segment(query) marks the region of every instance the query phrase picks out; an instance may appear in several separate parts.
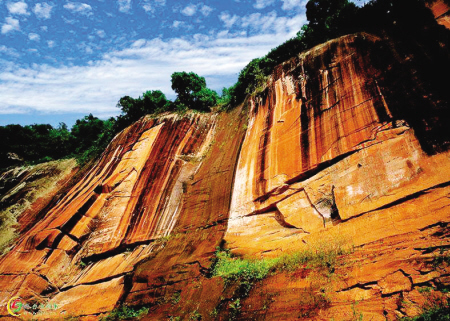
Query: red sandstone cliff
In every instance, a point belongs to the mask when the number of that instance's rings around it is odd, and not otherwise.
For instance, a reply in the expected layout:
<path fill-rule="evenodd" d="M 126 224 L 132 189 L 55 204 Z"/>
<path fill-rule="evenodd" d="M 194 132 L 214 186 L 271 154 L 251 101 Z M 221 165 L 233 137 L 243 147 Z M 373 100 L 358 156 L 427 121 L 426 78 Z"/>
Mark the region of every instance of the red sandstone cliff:
<path fill-rule="evenodd" d="M 228 113 L 145 118 L 126 129 L 115 138 L 96 165 L 52 207 L 40 221 L 22 235 L 13 249 L 0 259 L 0 315 L 7 316 L 5 305 L 11 297 L 18 296 L 29 303 L 56 304 L 57 310 L 42 310 L 40 314 L 22 313 L 23 318 L 53 319 L 65 315 L 96 319 L 120 305 L 150 305 L 149 320 L 163 320 L 178 316 L 185 319 L 201 315 L 203 319 L 227 319 L 233 291 L 218 277 L 211 278 L 209 272 L 216 247 L 223 243 L 237 255 L 257 258 L 295 251 L 315 242 L 333 243 L 338 240 L 355 247 L 355 251 L 340 257 L 333 279 L 314 281 L 300 265 L 296 271 L 276 273 L 259 282 L 241 302 L 240 319 L 284 320 L 302 318 L 351 320 L 357 314 L 373 320 L 382 320 L 417 314 L 427 296 L 417 290 L 423 287 L 449 285 L 450 269 L 446 263 L 434 267 L 433 258 L 449 246 L 450 196 L 450 156 L 446 141 L 436 141 L 432 126 L 421 127 L 423 123 L 433 124 L 442 107 L 432 99 L 425 115 L 408 115 L 393 97 L 404 94 L 402 85 L 388 87 L 403 76 L 390 73 L 409 59 L 395 57 L 385 62 L 390 68 L 382 69 L 375 53 L 383 52 L 387 45 L 374 36 L 359 34 L 340 38 L 314 48 L 277 67 L 264 90 Z M 416 94 L 423 96 L 419 80 L 411 79 Z"/>

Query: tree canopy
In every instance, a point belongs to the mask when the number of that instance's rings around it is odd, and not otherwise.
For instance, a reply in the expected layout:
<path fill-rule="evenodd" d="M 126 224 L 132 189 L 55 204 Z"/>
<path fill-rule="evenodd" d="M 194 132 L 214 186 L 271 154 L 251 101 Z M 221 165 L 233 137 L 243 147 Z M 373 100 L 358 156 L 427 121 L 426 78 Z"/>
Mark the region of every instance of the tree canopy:
<path fill-rule="evenodd" d="M 219 97 L 215 91 L 207 88 L 205 78 L 198 75 L 192 72 L 176 72 L 171 75 L 172 88 L 177 94 L 177 98 L 174 105 L 181 105 L 187 108 L 203 111 L 209 111 L 211 107 L 215 106 L 217 104 Z"/>

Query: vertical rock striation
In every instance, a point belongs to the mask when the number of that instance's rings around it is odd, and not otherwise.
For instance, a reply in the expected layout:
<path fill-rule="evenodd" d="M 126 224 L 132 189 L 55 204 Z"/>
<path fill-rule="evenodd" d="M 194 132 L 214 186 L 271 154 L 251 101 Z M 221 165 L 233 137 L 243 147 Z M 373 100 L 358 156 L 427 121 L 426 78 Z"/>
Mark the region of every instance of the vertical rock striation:
<path fill-rule="evenodd" d="M 238 164 L 226 240 L 236 253 L 262 253 L 296 247 L 295 242 L 312 232 L 318 231 L 409 198 L 425 190 L 449 184 L 449 152 L 430 155 L 424 152 L 413 128 L 403 119 L 398 119 L 389 106 L 379 82 L 387 83 L 382 71 L 376 69 L 372 63 L 372 50 L 384 42 L 368 34 L 359 34 L 355 36 L 345 36 L 318 46 L 278 67 L 274 72 L 265 90 L 252 99 L 248 127 Z"/>
<path fill-rule="evenodd" d="M 450 220 L 450 140 L 443 124 L 448 120 L 448 104 L 439 84 L 431 94 L 422 76 L 433 76 L 425 70 L 410 68 L 415 63 L 436 57 L 426 52 L 403 55 L 409 47 L 403 44 L 399 51 L 396 45 L 364 33 L 342 37 L 318 46 L 277 67 L 264 90 L 249 97 L 244 104 L 227 113 L 144 118 L 117 135 L 95 166 L 54 205 L 20 236 L 15 247 L 0 259 L 0 316 L 7 316 L 5 305 L 12 296 L 19 296 L 29 304 L 38 303 L 57 305 L 57 310 L 25 311 L 23 318 L 54 319 L 67 314 L 95 320 L 120 305 L 150 306 L 149 320 L 174 317 L 211 319 L 227 317 L 236 287 L 211 274 L 216 248 L 223 245 L 236 254 L 259 258 L 297 251 L 317 242 L 332 244 L 342 240 L 358 250 L 336 259 L 339 263 L 327 271 L 336 278 L 323 277 L 319 282 L 308 275 L 316 272 L 299 265 L 294 271 L 276 273 L 259 282 L 242 300 L 238 318 L 274 319 L 309 318 L 324 319 L 350 319 L 355 316 L 355 301 L 361 302 L 357 309 L 367 318 L 383 320 L 418 314 L 413 308 L 427 298 L 417 290 L 424 286 L 449 286 L 450 269 L 447 264 L 436 267 L 434 258 L 450 246 L 448 224 Z"/>
<path fill-rule="evenodd" d="M 12 251 L 0 259 L 0 276 L 2 309 L 11 295 L 19 296 L 28 302 L 48 302 L 60 306 L 53 316 L 61 312 L 80 315 L 89 315 L 110 311 L 127 291 L 127 281 L 136 264 L 148 258 L 154 250 L 163 246 L 162 239 L 171 233 L 185 204 L 186 186 L 198 183 L 193 180 L 212 147 L 216 123 L 216 115 L 195 115 L 184 117 L 170 116 L 158 119 L 143 119 L 119 134 L 112 142 L 99 161 L 43 218 L 21 237 Z M 92 294 L 88 302 L 81 297 L 87 291 Z M 116 293 L 105 297 L 99 293 Z M 233 173 L 233 168 L 228 168 L 229 173 Z M 224 221 L 227 209 L 222 214 Z M 221 174 L 212 172 L 212 176 Z M 202 219 L 201 224 L 208 221 Z"/>

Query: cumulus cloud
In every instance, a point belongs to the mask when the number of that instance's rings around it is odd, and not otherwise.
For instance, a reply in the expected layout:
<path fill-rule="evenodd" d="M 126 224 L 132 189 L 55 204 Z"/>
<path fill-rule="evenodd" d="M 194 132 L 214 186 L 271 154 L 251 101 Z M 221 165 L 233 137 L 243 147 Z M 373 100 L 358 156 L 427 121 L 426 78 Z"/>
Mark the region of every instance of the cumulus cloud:
<path fill-rule="evenodd" d="M 238 21 L 239 17 L 236 15 L 231 16 L 230 14 L 226 12 L 222 12 L 219 16 L 219 19 L 224 22 L 225 27 L 228 29 L 230 28 Z"/>
<path fill-rule="evenodd" d="M 47 65 L 35 65 L 28 67 L 11 66 L 0 71 L 0 98 L 0 114 L 36 111 L 43 113 L 85 113 L 94 112 L 99 117 L 117 116 L 118 110 L 115 106 L 119 98 L 125 95 L 137 97 L 147 90 L 161 90 L 174 100 L 175 95 L 171 89 L 170 76 L 174 71 L 192 71 L 206 78 L 208 86 L 219 91 L 225 86 L 230 86 L 236 81 L 237 73 L 253 58 L 263 56 L 271 49 L 292 36 L 287 27 L 276 27 L 269 30 L 280 30 L 279 33 L 270 32 L 249 37 L 229 34 L 225 32 L 213 35 L 198 34 L 187 39 L 176 38 L 167 40 L 155 39 L 140 39 L 124 50 L 114 51 L 104 55 L 102 59 L 85 66 L 67 66 L 55 67 Z M 293 25 L 297 22 L 286 19 L 279 24 Z M 55 44 L 48 42 L 49 47 Z M 86 47 L 86 51 L 93 50 Z M 29 97 L 36 97 L 31 101 Z"/>
<path fill-rule="evenodd" d="M 185 8 L 181 10 L 181 13 L 187 16 L 193 16 L 197 11 L 197 5 L 191 4 L 185 7 Z"/>
<path fill-rule="evenodd" d="M 186 30 L 190 30 L 193 29 L 193 26 L 189 24 L 184 21 L 182 21 L 175 20 L 172 25 L 171 28 L 173 29 L 177 29 L 182 28 Z"/>
<path fill-rule="evenodd" d="M 6 4 L 7 8 L 11 15 L 12 14 L 23 15 L 27 15 L 31 14 L 27 11 L 28 5 L 24 1 L 21 1 L 17 2 L 9 2 Z"/>
<path fill-rule="evenodd" d="M 104 38 L 106 35 L 106 34 L 104 30 L 97 30 L 96 33 L 100 38 Z"/>
<path fill-rule="evenodd" d="M 156 7 L 160 7 L 165 6 L 166 2 L 166 0 L 144 0 L 142 4 L 142 8 L 147 12 L 149 12 L 154 13 L 156 8 Z"/>
<path fill-rule="evenodd" d="M 273 4 L 275 0 L 256 0 L 256 3 L 254 4 L 254 8 L 258 9 L 262 9 L 269 6 Z"/>
<path fill-rule="evenodd" d="M 40 35 L 35 33 L 29 33 L 28 36 L 29 40 L 34 41 L 40 41 Z"/>
<path fill-rule="evenodd" d="M 84 3 L 76 2 L 69 2 L 63 6 L 66 9 L 74 13 L 77 13 L 88 16 L 92 14 L 92 7 L 89 5 Z"/>
<path fill-rule="evenodd" d="M 283 2 L 282 9 L 283 10 L 288 11 L 296 9 L 299 10 L 304 10 L 307 2 L 307 0 L 280 0 Z"/>
<path fill-rule="evenodd" d="M 50 40 L 46 42 L 48 43 L 47 44 L 49 48 L 51 48 L 55 47 L 55 41 Z"/>
<path fill-rule="evenodd" d="M 181 10 L 181 13 L 186 16 L 192 16 L 199 12 L 204 16 L 208 16 L 214 9 L 202 3 L 197 4 L 193 4 L 191 3 Z"/>
<path fill-rule="evenodd" d="M 229 29 L 234 26 L 235 28 L 247 31 L 253 34 L 267 33 L 286 34 L 290 34 L 295 35 L 304 23 L 306 23 L 306 18 L 304 14 L 299 14 L 291 18 L 277 15 L 276 11 L 273 11 L 266 14 L 254 13 L 244 16 L 231 15 L 227 12 L 223 12 L 219 15 L 219 19 L 223 22 L 226 29 Z"/>
<path fill-rule="evenodd" d="M 14 30 L 20 30 L 20 27 L 19 20 L 11 17 L 7 17 L 5 20 L 5 22 L 2 26 L 1 30 L 2 34 L 5 34 Z"/>
<path fill-rule="evenodd" d="M 118 0 L 119 10 L 120 12 L 127 13 L 131 10 L 131 0 Z"/>
<path fill-rule="evenodd" d="M 12 57 L 20 57 L 20 55 L 15 48 L 10 48 L 4 45 L 0 45 L 0 53 L 2 53 Z"/>
<path fill-rule="evenodd" d="M 33 11 L 35 14 L 37 18 L 44 19 L 50 19 L 51 17 L 51 12 L 53 8 L 53 6 L 45 2 L 41 3 L 37 3 L 33 9 Z"/>
<path fill-rule="evenodd" d="M 201 5 L 200 10 L 200 11 L 204 16 L 208 16 L 213 10 L 214 9 L 206 5 Z"/>

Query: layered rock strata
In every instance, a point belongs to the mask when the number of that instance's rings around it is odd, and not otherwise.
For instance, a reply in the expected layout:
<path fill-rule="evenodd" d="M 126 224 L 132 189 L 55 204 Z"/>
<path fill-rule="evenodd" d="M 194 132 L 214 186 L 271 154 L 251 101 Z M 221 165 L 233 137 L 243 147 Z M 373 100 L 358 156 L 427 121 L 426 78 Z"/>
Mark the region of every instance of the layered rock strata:
<path fill-rule="evenodd" d="M 312 244 L 341 242 L 353 251 L 338 257 L 336 266 L 324 277 L 300 264 L 294 271 L 276 273 L 258 283 L 241 301 L 237 319 L 284 320 L 304 318 L 349 320 L 359 315 L 378 320 L 417 314 L 427 297 L 421 289 L 448 287 L 450 274 L 447 262 L 436 263 L 449 246 L 448 225 L 450 218 L 450 155 L 445 137 L 435 143 L 423 119 L 438 122 L 428 109 L 417 117 L 404 117 L 407 107 L 391 98 L 406 95 L 401 85 L 388 90 L 392 68 L 380 69 L 373 52 L 387 44 L 368 33 L 342 37 L 314 48 L 277 67 L 263 91 L 248 98 L 244 104 L 227 113 L 145 118 L 126 129 L 115 138 L 96 165 L 32 227 L 22 235 L 14 248 L 0 260 L 0 293 L 1 315 L 6 316 L 5 303 L 15 295 L 30 303 L 52 304 L 58 309 L 23 312 L 23 318 L 54 319 L 67 314 L 93 320 L 122 305 L 150 307 L 148 320 L 179 318 L 227 319 L 232 312 L 229 304 L 236 298 L 237 284 L 225 284 L 223 279 L 211 276 L 216 247 L 226 247 L 237 255 L 258 259 L 302 250 Z M 425 88 L 413 77 L 411 90 L 420 96 Z M 446 102 L 435 103 L 434 96 L 426 100 L 442 112 Z M 413 125 L 408 119 L 419 119 Z"/>
<path fill-rule="evenodd" d="M 230 152 L 214 140 L 217 126 L 226 126 L 235 120 L 217 120 L 215 115 L 195 115 L 187 117 L 170 116 L 158 119 L 143 119 L 117 136 L 97 164 L 43 218 L 20 239 L 12 251 L 2 258 L 0 262 L 2 309 L 10 296 L 18 296 L 27 302 L 55 304 L 59 307 L 54 311 L 42 311 L 42 317 L 54 317 L 64 313 L 68 315 L 91 315 L 112 310 L 116 304 L 130 289 L 130 275 L 138 262 L 148 259 L 156 248 L 164 247 L 164 242 L 175 226 L 186 205 L 192 210 L 206 202 L 214 189 L 219 194 L 215 199 L 225 207 L 229 203 L 222 195 L 227 192 L 218 187 L 212 188 L 211 183 L 215 176 L 224 184 L 222 173 L 226 173 L 228 180 L 232 179 L 233 167 L 221 169 L 219 164 L 210 163 L 211 171 L 200 178 L 196 172 L 205 168 L 202 164 L 205 157 L 210 157 L 213 149 L 222 150 L 228 162 Z M 202 227 L 206 224 L 214 225 L 221 220 L 223 225 L 226 220 L 226 207 L 220 214 L 208 208 L 209 220 L 203 216 L 201 221 L 196 221 L 192 216 L 184 214 L 190 228 Z M 195 186 L 194 198 L 187 203 L 185 199 L 191 185 Z M 238 129 L 233 124 L 227 138 L 238 137 Z M 237 151 L 241 143 L 238 139 L 234 143 Z"/>

